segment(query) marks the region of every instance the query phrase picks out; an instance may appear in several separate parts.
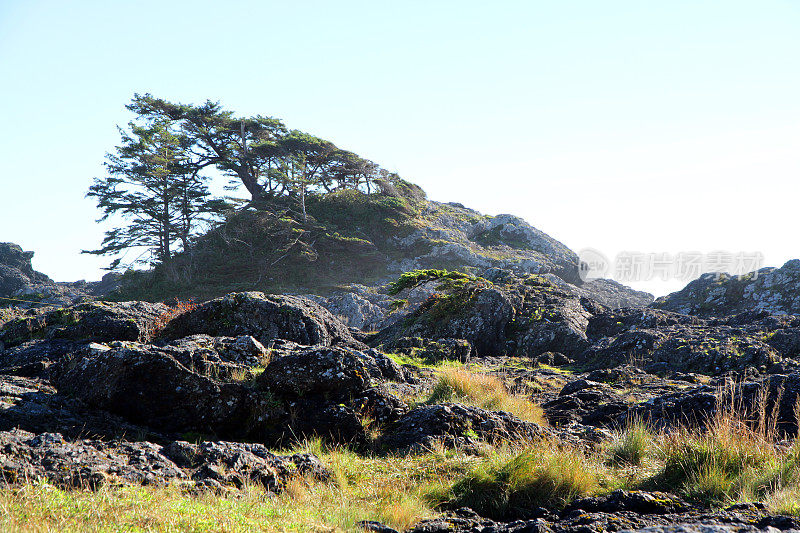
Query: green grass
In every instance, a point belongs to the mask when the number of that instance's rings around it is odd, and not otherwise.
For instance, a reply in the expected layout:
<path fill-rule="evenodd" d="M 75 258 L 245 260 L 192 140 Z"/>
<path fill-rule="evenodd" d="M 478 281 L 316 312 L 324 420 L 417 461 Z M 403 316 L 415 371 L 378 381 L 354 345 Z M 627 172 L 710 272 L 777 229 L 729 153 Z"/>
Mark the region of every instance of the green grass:
<path fill-rule="evenodd" d="M 34 482 L 24 485 L 0 490 L 0 531 L 51 531 L 68 532 L 99 531 L 264 531 L 269 532 L 362 531 L 354 526 L 359 520 L 378 520 L 398 529 L 406 529 L 421 519 L 437 514 L 422 489 L 443 479 L 452 480 L 465 471 L 472 459 L 460 453 L 443 451 L 416 456 L 380 457 L 361 456 L 345 449 L 325 449 L 317 441 L 310 446 L 334 473 L 333 480 L 325 483 L 300 479 L 290 482 L 285 492 L 275 497 L 256 485 L 225 494 L 191 494 L 177 486 L 157 487 L 104 487 L 97 491 L 63 490 L 47 484 Z"/>
<path fill-rule="evenodd" d="M 534 449 L 506 449 L 490 454 L 455 483 L 432 490 L 428 495 L 430 502 L 448 508 L 469 507 L 482 516 L 498 519 L 505 519 L 526 516 L 526 512 L 539 507 L 561 508 L 575 498 L 598 492 L 601 488 L 601 467 L 575 449 L 560 449 L 556 447 L 543 445 Z"/>
<path fill-rule="evenodd" d="M 609 459 L 611 463 L 617 465 L 626 464 L 636 466 L 642 465 L 643 460 L 655 449 L 655 442 L 654 435 L 644 422 L 640 420 L 635 420 L 630 423 L 621 431 L 616 433 L 612 442 L 608 448 Z"/>
<path fill-rule="evenodd" d="M 415 355 L 415 353 L 409 354 L 403 354 L 387 353 L 386 355 L 395 362 L 401 365 L 411 365 L 420 368 L 439 370 L 449 368 L 461 368 L 465 366 L 465 363 L 453 360 L 448 360 L 430 361 L 429 359 Z"/>
<path fill-rule="evenodd" d="M 609 445 L 594 449 L 565 446 L 554 440 L 480 447 L 478 456 L 439 447 L 417 455 L 363 455 L 345 448 L 329 448 L 316 439 L 283 453 L 306 451 L 317 454 L 333 473 L 331 481 L 290 480 L 284 493 L 272 496 L 256 485 L 222 494 L 192 494 L 179 486 L 157 487 L 102 487 L 98 491 L 64 490 L 36 481 L 0 489 L 0 531 L 357 531 L 355 524 L 361 520 L 377 520 L 402 531 L 424 518 L 436 516 L 441 510 L 467 506 L 486 517 L 501 519 L 523 517 L 538 506 L 558 510 L 577 497 L 603 494 L 616 489 L 663 490 L 709 508 L 740 502 L 763 502 L 771 512 L 800 516 L 800 444 L 778 445 L 773 415 L 762 408 L 751 420 L 744 417 L 741 409 L 724 405 L 704 429 L 680 428 L 657 434 L 640 421 L 633 420 Z M 493 408 L 505 401 L 497 383 L 478 373 L 467 377 L 464 369 L 445 369 L 430 401 L 457 399 Z"/>

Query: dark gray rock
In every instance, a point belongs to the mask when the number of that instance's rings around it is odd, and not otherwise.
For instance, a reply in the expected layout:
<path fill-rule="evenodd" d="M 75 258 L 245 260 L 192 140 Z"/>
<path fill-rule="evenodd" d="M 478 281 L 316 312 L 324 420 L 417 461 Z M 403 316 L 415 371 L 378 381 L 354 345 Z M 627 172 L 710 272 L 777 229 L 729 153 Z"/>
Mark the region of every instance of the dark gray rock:
<path fill-rule="evenodd" d="M 199 488 L 241 487 L 247 483 L 257 483 L 274 492 L 282 490 L 288 480 L 295 476 L 312 476 L 323 481 L 331 475 L 316 456 L 308 454 L 281 456 L 274 455 L 258 444 L 246 444 L 216 441 L 193 444 L 186 442 L 172 442 L 165 447 L 148 442 L 85 440 L 67 441 L 60 433 L 45 433 L 35 434 L 20 430 L 0 431 L 0 468 L 3 483 L 19 483 L 42 479 L 64 488 L 85 488 L 96 489 L 107 484 L 163 484 L 176 481 L 185 483 L 192 482 Z"/>
<path fill-rule="evenodd" d="M 44 380 L 17 376 L 0 375 L 0 431 L 7 431 L 18 428 L 35 433 L 58 432 L 69 438 L 98 438 L 111 439 L 119 437 L 161 439 L 159 435 L 147 428 L 133 424 L 120 417 L 103 410 L 90 408 L 80 399 L 59 394 L 54 387 Z"/>
<path fill-rule="evenodd" d="M 549 351 L 559 352 L 569 356 L 580 353 L 589 346 L 585 331 L 590 317 L 605 310 L 603 306 L 555 285 L 540 276 L 519 277 L 508 271 L 494 269 L 485 273 L 488 278 L 477 278 L 462 285 L 433 296 L 402 321 L 380 332 L 371 342 L 391 346 L 402 337 L 421 337 L 429 339 L 466 339 L 473 347 L 478 357 L 512 355 L 534 357 Z"/>
<path fill-rule="evenodd" d="M 109 350 L 79 355 L 61 361 L 52 372 L 52 381 L 61 393 L 75 396 L 91 407 L 106 410 L 119 415 L 134 423 L 173 433 L 198 432 L 223 436 L 241 437 L 247 434 L 254 426 L 268 418 L 271 410 L 266 400 L 258 397 L 250 388 L 238 383 L 225 383 L 192 370 L 178 360 L 176 351 L 131 342 L 113 343 Z"/>
<path fill-rule="evenodd" d="M 149 340 L 161 320 L 170 313 L 170 309 L 163 304 L 143 302 L 88 302 L 69 307 L 51 310 L 42 310 L 31 316 L 23 316 L 6 322 L 0 329 L 0 341 L 8 348 L 36 339 L 66 339 L 104 342 L 116 340 L 141 341 Z"/>
<path fill-rule="evenodd" d="M 258 292 L 232 293 L 230 295 L 209 301 L 171 320 L 161 333 L 160 338 L 171 340 L 196 334 L 207 334 L 213 336 L 233 336 L 250 335 L 266 346 L 276 339 L 284 339 L 305 345 L 344 346 L 363 347 L 363 344 L 354 339 L 348 327 L 321 306 L 305 298 L 282 295 L 268 295 Z"/>
<path fill-rule="evenodd" d="M 489 442 L 540 438 L 549 434 L 547 430 L 533 423 L 523 421 L 508 413 L 490 411 L 470 406 L 449 403 L 417 407 L 386 428 L 384 434 L 378 443 L 387 450 L 423 451 L 440 442 L 449 447 L 470 448 L 481 442 Z"/>

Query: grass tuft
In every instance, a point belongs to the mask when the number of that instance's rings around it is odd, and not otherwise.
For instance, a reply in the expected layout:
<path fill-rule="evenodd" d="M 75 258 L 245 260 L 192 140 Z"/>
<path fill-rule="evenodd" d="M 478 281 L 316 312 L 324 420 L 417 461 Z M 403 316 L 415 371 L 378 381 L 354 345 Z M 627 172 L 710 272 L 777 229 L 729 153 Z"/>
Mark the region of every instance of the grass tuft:
<path fill-rule="evenodd" d="M 460 479 L 448 487 L 432 491 L 429 495 L 429 500 L 442 507 L 455 508 L 467 506 L 483 516 L 497 519 L 502 519 L 526 516 L 526 512 L 539 507 L 562 507 L 575 498 L 596 492 L 600 487 L 599 469 L 579 451 L 571 449 L 537 450 L 526 449 L 521 451 L 505 450 L 491 454 L 474 467 Z"/>
<path fill-rule="evenodd" d="M 525 397 L 510 393 L 501 379 L 488 375 L 470 372 L 461 368 L 443 368 L 438 379 L 427 401 L 428 403 L 459 402 L 490 410 L 506 411 L 521 419 L 543 425 L 547 425 L 542 408 Z"/>
<path fill-rule="evenodd" d="M 641 420 L 636 419 L 630 422 L 622 431 L 615 434 L 613 440 L 608 448 L 608 453 L 610 462 L 615 465 L 627 464 L 628 465 L 639 466 L 655 447 L 655 442 L 654 435 L 646 424 Z"/>

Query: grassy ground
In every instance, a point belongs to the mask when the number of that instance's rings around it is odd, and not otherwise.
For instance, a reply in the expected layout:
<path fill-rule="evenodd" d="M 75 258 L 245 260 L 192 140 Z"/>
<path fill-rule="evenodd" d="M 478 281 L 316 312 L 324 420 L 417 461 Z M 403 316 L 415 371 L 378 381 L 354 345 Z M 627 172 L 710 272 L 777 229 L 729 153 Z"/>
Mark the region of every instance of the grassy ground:
<path fill-rule="evenodd" d="M 176 487 L 127 487 L 103 488 L 98 491 L 65 491 L 46 484 L 36 483 L 0 491 L 0 531 L 290 531 L 361 531 L 354 525 L 361 520 L 378 520 L 402 529 L 435 512 L 425 493 L 430 486 L 457 479 L 477 459 L 455 452 L 440 451 L 418 456 L 392 457 L 364 457 L 343 449 L 328 450 L 312 445 L 310 450 L 318 453 L 334 474 L 334 481 L 323 483 L 297 480 L 282 494 L 275 496 L 256 486 L 224 495 L 190 495 Z"/>
<path fill-rule="evenodd" d="M 602 494 L 617 489 L 663 490 L 712 509 L 738 502 L 764 502 L 773 513 L 800 515 L 800 444 L 780 440 L 776 427 L 776 413 L 768 413 L 764 404 L 754 420 L 742 420 L 738 406 L 724 406 L 704 429 L 679 428 L 659 434 L 640 421 L 634 421 L 598 449 L 567 447 L 555 442 L 508 443 L 495 447 L 485 446 L 477 456 L 441 448 L 417 455 L 363 455 L 344 448 L 327 448 L 315 440 L 288 452 L 305 451 L 317 454 L 334 474 L 328 483 L 295 479 L 281 495 L 273 495 L 256 486 L 224 494 L 191 494 L 177 487 L 106 487 L 96 491 L 66 491 L 37 481 L 0 490 L 0 531 L 360 531 L 356 524 L 361 520 L 376 520 L 401 530 L 444 509 L 468 506 L 484 516 L 504 520 L 524 515 L 524 510 L 543 506 L 559 508 L 577 497 Z M 443 399 L 516 410 L 532 419 L 541 414 L 533 404 L 520 406 L 523 400 L 483 374 L 471 374 L 462 368 L 443 368 L 428 401 Z"/>

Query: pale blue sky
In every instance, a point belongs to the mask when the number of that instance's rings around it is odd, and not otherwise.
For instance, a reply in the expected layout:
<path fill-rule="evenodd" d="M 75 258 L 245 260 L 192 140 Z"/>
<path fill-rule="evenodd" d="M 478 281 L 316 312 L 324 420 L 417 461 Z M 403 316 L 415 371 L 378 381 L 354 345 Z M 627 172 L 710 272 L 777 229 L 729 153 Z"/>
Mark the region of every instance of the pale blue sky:
<path fill-rule="evenodd" d="M 0 1 L 0 241 L 12 241 L 36 252 L 35 267 L 59 280 L 97 279 L 106 260 L 77 253 L 98 244 L 104 229 L 93 222 L 98 213 L 83 194 L 118 139 L 115 127 L 130 119 L 124 107 L 135 91 L 184 102 L 215 99 L 239 113 L 277 116 L 291 127 L 312 132 L 376 161 L 424 187 L 433 199 L 460 202 L 490 214 L 513 212 L 576 250 L 590 246 L 611 255 L 621 251 L 672 252 L 700 250 L 761 251 L 772 266 L 799 256 L 797 212 L 800 171 L 800 1 L 641 1 L 264 2 Z M 636 285 L 659 294 L 682 285 L 652 281 Z"/>

